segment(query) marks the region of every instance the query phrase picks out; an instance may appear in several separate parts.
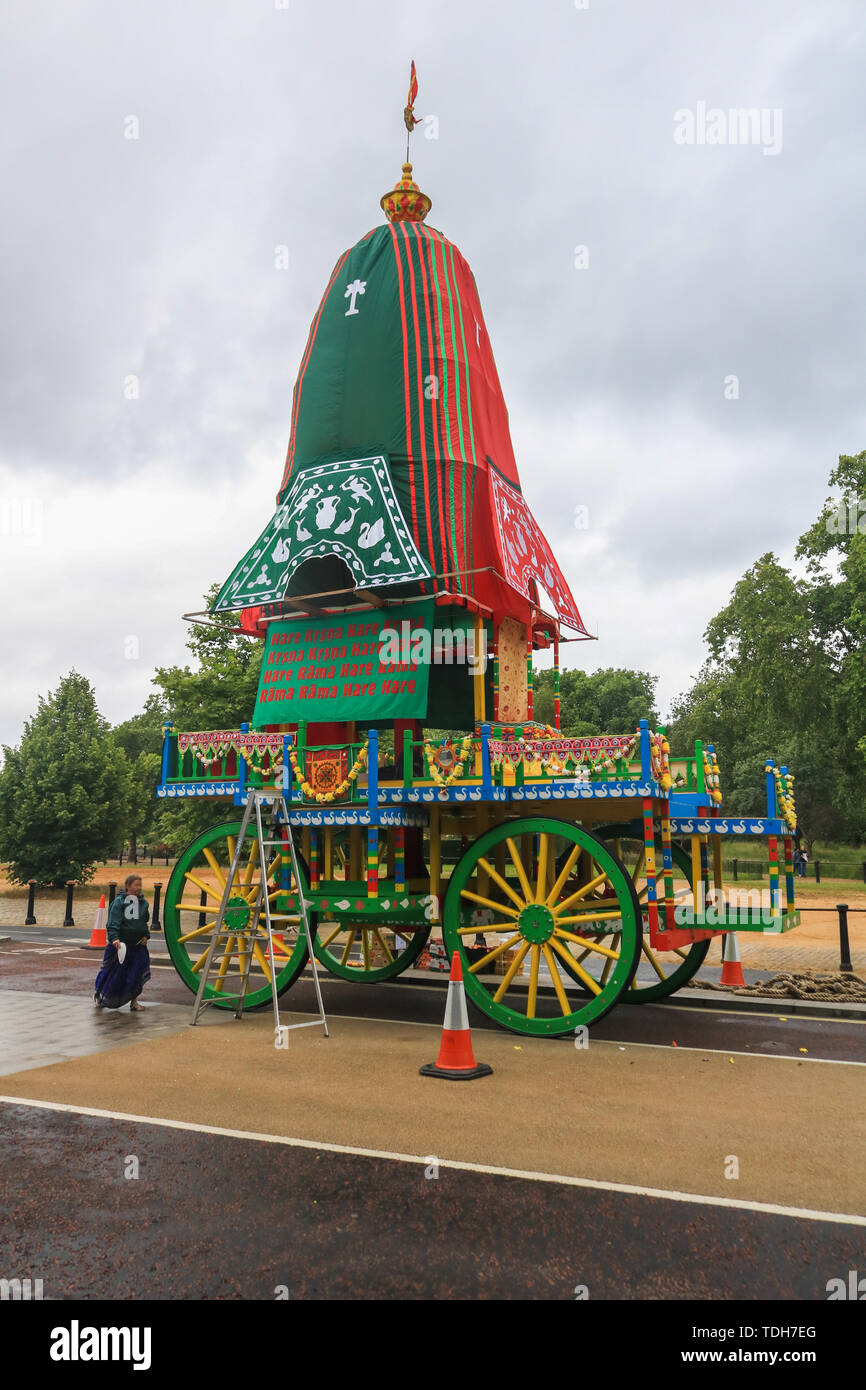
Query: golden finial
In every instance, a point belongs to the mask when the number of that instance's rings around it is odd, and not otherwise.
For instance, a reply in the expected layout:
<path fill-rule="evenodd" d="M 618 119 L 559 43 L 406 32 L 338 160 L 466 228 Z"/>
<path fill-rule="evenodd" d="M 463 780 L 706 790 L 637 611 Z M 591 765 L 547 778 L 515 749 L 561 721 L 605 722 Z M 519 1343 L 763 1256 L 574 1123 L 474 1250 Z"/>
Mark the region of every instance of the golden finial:
<path fill-rule="evenodd" d="M 393 188 L 380 199 L 380 204 L 390 222 L 411 221 L 422 221 L 427 217 L 433 202 L 412 179 L 412 164 L 407 162 L 402 165 L 402 177 Z"/>

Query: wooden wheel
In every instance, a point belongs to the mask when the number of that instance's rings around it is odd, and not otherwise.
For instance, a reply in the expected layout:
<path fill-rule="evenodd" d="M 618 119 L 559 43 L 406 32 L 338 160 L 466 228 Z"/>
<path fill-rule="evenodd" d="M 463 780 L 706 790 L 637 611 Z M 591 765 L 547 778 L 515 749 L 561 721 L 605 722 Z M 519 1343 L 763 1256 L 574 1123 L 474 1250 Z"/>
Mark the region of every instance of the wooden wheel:
<path fill-rule="evenodd" d="M 190 844 L 177 861 L 166 891 L 164 918 L 165 941 L 178 974 L 193 993 L 199 989 L 200 973 L 216 921 L 223 890 L 240 831 L 240 821 L 211 827 Z M 262 876 L 254 825 L 248 827 L 234 890 L 228 904 L 216 954 L 223 956 L 208 982 L 204 997 L 214 999 L 218 1007 L 235 1008 L 238 996 L 239 977 L 245 967 L 251 944 L 253 953 L 244 1008 L 254 1008 L 271 1003 L 271 966 L 267 956 L 267 943 L 251 940 L 252 916 Z M 306 939 L 300 919 L 296 914 L 287 921 L 274 922 L 274 963 L 278 995 L 284 993 L 295 981 L 309 959 Z M 280 912 L 280 894 L 292 886 L 290 866 L 284 879 L 282 853 L 276 848 L 264 869 L 271 912 Z M 315 918 L 310 918 L 311 933 L 315 931 Z"/>
<path fill-rule="evenodd" d="M 600 837 L 613 846 L 626 865 L 642 908 L 643 928 L 639 969 L 622 1001 L 635 1004 L 658 1001 L 671 995 L 691 980 L 705 960 L 710 944 L 709 939 L 674 948 L 664 949 L 650 946 L 646 907 L 647 889 L 645 870 L 644 845 L 631 826 L 612 826 L 599 831 Z M 672 845 L 674 896 L 678 907 L 693 904 L 690 857 L 679 845 Z M 661 847 L 657 846 L 657 864 L 661 865 Z M 659 877 L 659 897 L 663 892 L 663 885 Z"/>
<path fill-rule="evenodd" d="M 632 879 L 611 849 L 585 828 L 542 816 L 500 824 L 481 836 L 462 857 L 452 875 L 445 900 L 443 929 L 448 952 L 460 951 L 467 995 L 482 1011 L 513 1031 L 538 1035 L 563 1034 L 600 1019 L 627 990 L 638 963 L 641 939 L 640 910 Z M 480 932 L 488 949 L 478 960 L 468 955 L 468 942 Z M 608 936 L 616 939 L 616 947 L 603 944 Z"/>

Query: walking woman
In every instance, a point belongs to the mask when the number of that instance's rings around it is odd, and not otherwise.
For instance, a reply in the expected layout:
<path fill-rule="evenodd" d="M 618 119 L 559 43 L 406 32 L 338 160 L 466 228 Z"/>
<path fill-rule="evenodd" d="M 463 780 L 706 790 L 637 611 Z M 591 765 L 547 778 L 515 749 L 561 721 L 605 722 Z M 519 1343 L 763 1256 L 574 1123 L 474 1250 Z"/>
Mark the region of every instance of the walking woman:
<path fill-rule="evenodd" d="M 101 969 L 96 977 L 94 999 L 95 1007 L 115 1009 L 129 1002 L 131 1011 L 138 1011 L 142 1006 L 137 1002 L 144 985 L 151 978 L 149 954 L 146 943 L 149 938 L 149 907 L 142 893 L 142 881 L 139 875 L 131 874 L 125 880 L 124 893 L 117 896 L 111 905 L 107 926 L 107 944 Z"/>

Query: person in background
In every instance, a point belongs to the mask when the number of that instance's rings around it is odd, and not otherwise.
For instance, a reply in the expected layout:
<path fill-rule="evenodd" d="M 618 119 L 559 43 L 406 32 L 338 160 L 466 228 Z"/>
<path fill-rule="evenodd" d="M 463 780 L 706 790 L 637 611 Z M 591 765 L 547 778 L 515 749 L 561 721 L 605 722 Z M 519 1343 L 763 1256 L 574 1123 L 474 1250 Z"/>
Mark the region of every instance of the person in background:
<path fill-rule="evenodd" d="M 800 854 L 799 869 L 799 873 L 802 878 L 806 878 L 806 872 L 808 861 L 808 855 L 805 849 L 801 847 Z"/>
<path fill-rule="evenodd" d="M 111 905 L 107 925 L 107 943 L 101 969 L 96 978 L 94 989 L 94 1003 L 97 1008 L 117 1009 L 129 1001 L 131 1011 L 141 1010 L 138 1000 L 144 985 L 151 978 L 149 954 L 146 943 L 149 938 L 149 906 L 142 894 L 142 880 L 136 873 L 126 877 L 123 894 L 117 896 Z"/>

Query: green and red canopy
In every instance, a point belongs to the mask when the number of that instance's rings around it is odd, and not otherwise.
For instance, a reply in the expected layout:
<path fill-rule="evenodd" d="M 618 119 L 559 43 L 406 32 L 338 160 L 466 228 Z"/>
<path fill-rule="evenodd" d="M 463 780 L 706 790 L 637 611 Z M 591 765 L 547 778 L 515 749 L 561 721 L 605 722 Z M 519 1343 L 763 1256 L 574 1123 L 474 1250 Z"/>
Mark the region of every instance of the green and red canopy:
<path fill-rule="evenodd" d="M 535 608 L 549 609 L 536 585 L 548 594 L 560 621 L 579 635 L 588 635 L 567 584 L 522 495 L 502 393 L 473 274 L 458 249 L 436 230 L 413 220 L 391 222 L 372 231 L 338 259 L 312 323 L 293 394 L 290 438 L 276 515 L 221 590 L 216 607 L 232 610 L 279 597 L 305 558 L 338 555 L 348 566 L 358 587 L 400 586 L 403 594 L 447 591 L 474 599 L 499 615 L 530 621 Z"/>

